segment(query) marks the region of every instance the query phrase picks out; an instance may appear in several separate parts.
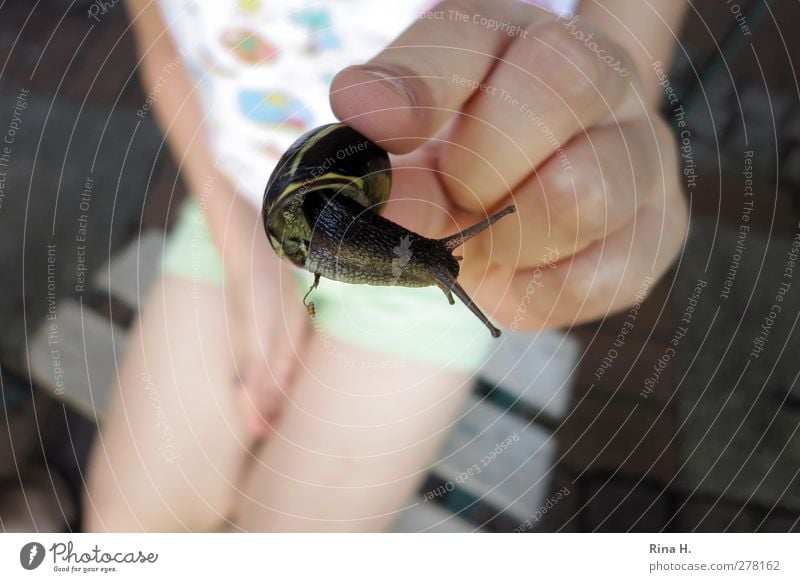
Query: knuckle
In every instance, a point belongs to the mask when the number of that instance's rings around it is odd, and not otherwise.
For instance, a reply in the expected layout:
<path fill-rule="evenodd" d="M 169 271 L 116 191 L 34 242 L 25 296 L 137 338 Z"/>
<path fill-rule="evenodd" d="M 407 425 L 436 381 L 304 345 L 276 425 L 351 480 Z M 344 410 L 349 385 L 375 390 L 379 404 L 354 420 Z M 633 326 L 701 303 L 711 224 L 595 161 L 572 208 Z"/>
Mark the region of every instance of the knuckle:
<path fill-rule="evenodd" d="M 625 64 L 626 60 L 620 56 L 624 51 L 605 37 L 602 33 L 584 27 L 582 22 L 578 27 L 566 20 L 550 20 L 531 27 L 530 35 L 538 43 L 528 50 L 528 70 L 538 73 L 554 94 L 554 98 L 560 98 L 573 107 L 603 104 L 603 100 L 617 102 L 623 97 L 625 85 L 621 76 L 613 71 L 629 70 Z"/>
<path fill-rule="evenodd" d="M 550 205 L 551 219 L 562 240 L 569 240 L 578 243 L 588 240 L 593 240 L 606 229 L 608 212 L 607 198 L 602 177 L 597 166 L 588 166 L 579 172 L 555 172 L 549 179 L 551 187 L 547 194 L 548 204 Z"/>
<path fill-rule="evenodd" d="M 611 299 L 616 295 L 618 282 L 604 276 L 598 272 L 598 259 L 594 252 L 586 252 L 574 255 L 569 273 L 565 274 L 563 289 L 563 299 L 567 305 L 571 307 L 581 320 L 605 315 L 609 313 Z"/>
<path fill-rule="evenodd" d="M 666 134 L 659 127 L 660 121 L 657 117 L 648 121 L 652 131 L 642 122 L 636 127 L 636 131 L 625 136 L 616 150 L 624 152 L 625 158 L 624 163 L 634 167 L 626 168 L 626 176 L 630 173 L 630 181 L 619 180 L 624 185 L 631 184 L 638 188 L 645 200 L 653 196 L 664 172 L 662 164 L 671 165 L 670 159 L 673 149 L 671 131 L 665 126 Z M 659 152 L 663 152 L 667 157 L 659 161 Z"/>
<path fill-rule="evenodd" d="M 591 238 L 595 238 L 606 230 L 609 211 L 607 194 L 602 176 L 597 175 L 595 166 L 594 171 L 583 173 L 576 184 L 577 196 L 577 212 L 581 231 L 575 235 Z"/>
<path fill-rule="evenodd" d="M 559 21 L 550 21 L 536 28 L 533 33 L 540 44 L 539 50 L 535 51 L 541 59 L 539 67 L 543 70 L 548 72 L 553 83 L 558 83 L 557 88 L 568 95 L 581 95 L 593 91 L 602 77 L 602 73 L 598 58 Z"/>
<path fill-rule="evenodd" d="M 586 303 L 591 293 L 591 273 L 587 278 L 582 271 L 578 272 L 575 265 L 577 257 L 573 255 L 553 272 L 553 282 L 557 296 L 557 307 L 556 312 L 573 315 L 577 313 L 580 306 Z"/>

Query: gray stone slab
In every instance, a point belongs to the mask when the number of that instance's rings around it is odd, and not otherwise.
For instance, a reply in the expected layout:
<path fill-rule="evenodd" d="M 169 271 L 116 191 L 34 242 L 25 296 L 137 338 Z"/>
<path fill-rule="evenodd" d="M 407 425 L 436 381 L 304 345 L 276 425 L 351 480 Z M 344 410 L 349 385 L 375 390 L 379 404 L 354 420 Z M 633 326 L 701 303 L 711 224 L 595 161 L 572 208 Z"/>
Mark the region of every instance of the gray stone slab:
<path fill-rule="evenodd" d="M 491 383 L 500 386 L 509 393 L 523 402 L 556 418 L 562 418 L 568 409 L 573 378 L 580 352 L 580 345 L 578 341 L 567 334 L 557 331 L 535 333 L 510 333 L 503 336 L 502 343 L 480 371 L 481 376 Z"/>
<path fill-rule="evenodd" d="M 152 230 L 144 233 L 141 237 L 130 242 L 122 251 L 115 255 L 110 263 L 98 269 L 92 281 L 96 287 L 108 291 L 111 295 L 125 303 L 134 310 L 139 311 L 146 297 L 147 291 L 160 271 L 161 259 L 164 242 L 164 232 Z"/>
<path fill-rule="evenodd" d="M 56 397 L 69 403 L 90 419 L 100 421 L 106 408 L 109 389 L 116 376 L 119 359 L 126 342 L 126 332 L 90 310 L 81 308 L 80 304 L 71 298 L 58 304 L 55 319 L 47 319 L 40 325 L 30 343 L 31 374 L 37 383 Z"/>
<path fill-rule="evenodd" d="M 472 396 L 468 401 L 462 414 L 439 455 L 440 460 L 432 471 L 445 482 L 445 489 L 458 487 L 522 522 L 533 514 L 541 505 L 548 493 L 557 446 L 551 434 L 517 416 Z M 435 492 L 422 492 L 424 497 L 430 498 Z"/>
<path fill-rule="evenodd" d="M 466 521 L 452 514 L 435 503 L 426 501 L 422 499 L 417 499 L 416 504 L 402 511 L 392 528 L 393 533 L 415 533 L 420 532 L 431 533 L 435 532 L 444 533 L 462 533 L 480 531 Z"/>

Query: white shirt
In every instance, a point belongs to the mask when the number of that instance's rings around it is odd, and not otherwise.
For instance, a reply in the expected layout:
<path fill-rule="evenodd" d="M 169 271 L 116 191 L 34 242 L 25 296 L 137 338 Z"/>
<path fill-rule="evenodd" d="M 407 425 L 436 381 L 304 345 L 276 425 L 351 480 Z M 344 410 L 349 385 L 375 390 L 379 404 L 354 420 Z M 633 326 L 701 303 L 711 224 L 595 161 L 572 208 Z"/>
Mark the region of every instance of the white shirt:
<path fill-rule="evenodd" d="M 335 120 L 329 105 L 329 86 L 334 75 L 344 67 L 366 61 L 389 43 L 421 14 L 437 3 L 431 0 L 330 0 L 323 2 L 314 0 L 160 0 L 162 14 L 181 54 L 181 60 L 197 83 L 206 118 L 206 130 L 220 170 L 229 177 L 248 198 L 260 206 L 265 185 L 279 157 L 297 137 L 309 129 Z M 566 11 L 574 5 L 574 0 L 548 0 L 547 5 L 559 11 Z"/>

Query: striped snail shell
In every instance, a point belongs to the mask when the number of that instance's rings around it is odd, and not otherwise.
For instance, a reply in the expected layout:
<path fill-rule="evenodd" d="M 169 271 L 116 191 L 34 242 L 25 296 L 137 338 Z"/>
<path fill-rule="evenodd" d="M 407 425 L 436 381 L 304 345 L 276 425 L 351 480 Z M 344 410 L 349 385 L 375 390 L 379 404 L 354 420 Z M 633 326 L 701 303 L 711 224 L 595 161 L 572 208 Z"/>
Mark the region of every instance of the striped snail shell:
<path fill-rule="evenodd" d="M 318 286 L 320 277 L 356 284 L 393 285 L 412 287 L 438 286 L 453 305 L 453 293 L 487 326 L 495 338 L 501 333 L 473 302 L 456 280 L 460 272 L 459 258 L 452 255 L 453 250 L 504 216 L 516 210 L 510 206 L 465 230 L 442 239 L 425 238 L 381 216 L 380 212 L 391 191 L 391 167 L 388 154 L 376 144 L 345 124 L 334 123 L 311 130 L 302 136 L 283 154 L 269 180 L 264 194 L 262 216 L 270 244 L 282 258 L 314 274 L 315 280 L 309 292 Z"/>

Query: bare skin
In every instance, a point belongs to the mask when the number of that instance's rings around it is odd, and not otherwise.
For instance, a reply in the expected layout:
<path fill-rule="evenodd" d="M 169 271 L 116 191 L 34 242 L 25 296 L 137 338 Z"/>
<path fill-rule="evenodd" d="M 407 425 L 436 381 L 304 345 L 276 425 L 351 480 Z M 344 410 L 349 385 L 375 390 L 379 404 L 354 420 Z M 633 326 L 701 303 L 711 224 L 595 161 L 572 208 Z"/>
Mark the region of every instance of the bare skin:
<path fill-rule="evenodd" d="M 387 360 L 385 355 L 314 335 L 308 345 L 303 367 L 280 414 L 263 419 L 272 431 L 271 438 L 254 438 L 247 429 L 234 378 L 235 364 L 229 349 L 220 349 L 220 337 L 227 336 L 226 301 L 221 287 L 169 276 L 156 283 L 131 337 L 99 439 L 92 454 L 84 527 L 91 531 L 204 531 L 223 530 L 270 531 L 379 531 L 387 527 L 400 509 L 408 504 L 471 384 L 467 375 L 413 362 Z M 371 368 L 367 376 L 358 369 L 362 366 Z"/>
<path fill-rule="evenodd" d="M 338 117 L 395 155 L 393 199 L 407 201 L 387 208 L 387 217 L 425 236 L 440 239 L 513 202 L 519 211 L 464 247 L 461 282 L 471 296 L 498 324 L 531 330 L 577 324 L 623 309 L 633 302 L 645 277 L 656 279 L 666 271 L 682 245 L 687 221 L 672 135 L 656 110 L 661 90 L 650 66 L 658 59 L 665 71 L 685 1 L 655 0 L 635 7 L 623 0 L 586 0 L 574 28 L 524 3 L 449 0 L 435 9 L 480 14 L 521 27 L 527 34 L 513 36 L 475 24 L 420 19 L 388 47 L 363 66 L 343 70 L 332 83 L 331 104 Z M 370 531 L 383 529 L 410 499 L 470 384 L 465 375 L 414 362 L 365 374 L 342 361 L 384 361 L 387 357 L 336 341 L 336 358 L 310 329 L 301 301 L 287 289 L 280 262 L 268 248 L 258 214 L 214 168 L 214 160 L 203 138 L 203 114 L 188 74 L 179 66 L 153 108 L 192 193 L 198 196 L 211 183 L 212 195 L 205 199 L 209 228 L 226 266 L 226 287 L 202 284 L 198 299 L 191 299 L 192 281 L 166 275 L 154 288 L 133 333 L 90 465 L 85 521 L 88 530 Z M 175 62 L 177 53 L 152 0 L 127 0 L 141 56 L 144 86 L 152 86 L 164 66 Z M 515 319 L 536 269 L 541 287 L 521 320 Z M 519 102 L 514 106 L 474 84 L 502 88 Z M 601 53 L 631 69 L 626 77 L 597 60 Z M 520 102 L 546 121 L 550 133 L 537 129 Z M 549 135 L 556 136 L 571 169 L 567 173 Z M 594 35 L 591 49 L 574 31 Z M 452 82 L 454 72 L 471 83 Z"/>

